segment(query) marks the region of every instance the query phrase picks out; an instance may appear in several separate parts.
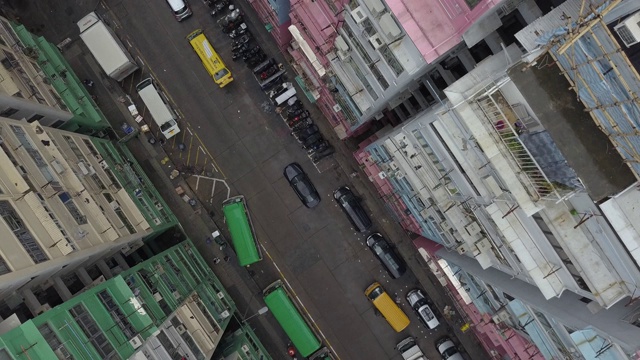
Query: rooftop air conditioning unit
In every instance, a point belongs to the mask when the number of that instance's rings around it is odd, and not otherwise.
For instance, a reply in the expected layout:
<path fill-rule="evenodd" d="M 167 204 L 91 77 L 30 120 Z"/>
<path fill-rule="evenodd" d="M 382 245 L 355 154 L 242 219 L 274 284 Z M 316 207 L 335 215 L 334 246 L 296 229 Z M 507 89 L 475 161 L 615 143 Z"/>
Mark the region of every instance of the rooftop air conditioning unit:
<path fill-rule="evenodd" d="M 618 34 L 623 42 L 624 42 L 625 46 L 629 47 L 636 44 L 640 42 L 640 12 L 636 12 L 635 14 L 631 16 L 626 19 L 621 23 L 615 26 L 614 29 Z"/>
<path fill-rule="evenodd" d="M 104 160 L 100 161 L 99 163 L 102 169 L 106 169 L 109 168 L 109 167 L 108 163 Z"/>
<path fill-rule="evenodd" d="M 405 174 L 401 171 L 396 171 L 395 174 L 395 178 L 399 180 L 399 179 L 403 179 L 405 176 Z"/>
<path fill-rule="evenodd" d="M 114 211 L 119 209 L 120 207 L 119 203 L 117 201 L 113 201 L 109 203 L 111 207 Z"/>
<path fill-rule="evenodd" d="M 249 347 L 246 345 L 242 345 L 241 350 L 242 348 L 242 350 L 245 354 L 246 355 L 250 358 L 251 356 L 249 355 L 251 355 Z"/>
<path fill-rule="evenodd" d="M 361 6 L 357 6 L 352 12 L 351 10 L 351 14 L 356 23 L 360 23 L 366 19 L 367 17 L 366 13 L 364 11 Z"/>
<path fill-rule="evenodd" d="M 382 171 L 378 173 L 378 177 L 381 179 L 383 179 L 387 178 L 387 173 L 384 171 Z"/>
<path fill-rule="evenodd" d="M 158 218 L 154 218 L 153 221 L 155 225 L 160 225 L 162 224 L 162 220 Z"/>
<path fill-rule="evenodd" d="M 221 313 L 220 312 L 220 316 L 224 319 L 228 318 L 230 315 L 229 311 L 227 310 L 226 310 Z"/>
<path fill-rule="evenodd" d="M 376 50 L 385 45 L 385 43 L 381 36 L 378 34 L 372 35 L 374 36 L 369 37 L 369 41 L 374 48 Z"/>
<path fill-rule="evenodd" d="M 218 298 L 221 299 L 225 298 L 225 296 L 223 292 L 218 292 L 217 295 Z"/>
<path fill-rule="evenodd" d="M 176 328 L 176 332 L 177 330 L 178 334 L 184 334 L 186 331 L 187 330 L 185 326 L 183 325 L 179 325 Z"/>

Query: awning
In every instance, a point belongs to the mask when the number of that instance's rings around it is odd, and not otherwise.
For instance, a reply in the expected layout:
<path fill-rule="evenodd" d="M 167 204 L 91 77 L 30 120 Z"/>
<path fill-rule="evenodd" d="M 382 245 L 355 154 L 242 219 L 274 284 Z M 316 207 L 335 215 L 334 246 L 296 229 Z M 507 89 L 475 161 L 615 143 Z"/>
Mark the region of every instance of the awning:
<path fill-rule="evenodd" d="M 326 72 L 325 68 L 323 66 L 319 61 L 316 55 L 307 42 L 303 37 L 299 30 L 295 25 L 288 26 L 288 29 L 293 37 L 300 47 L 305 55 L 313 66 L 320 77 L 324 76 Z"/>

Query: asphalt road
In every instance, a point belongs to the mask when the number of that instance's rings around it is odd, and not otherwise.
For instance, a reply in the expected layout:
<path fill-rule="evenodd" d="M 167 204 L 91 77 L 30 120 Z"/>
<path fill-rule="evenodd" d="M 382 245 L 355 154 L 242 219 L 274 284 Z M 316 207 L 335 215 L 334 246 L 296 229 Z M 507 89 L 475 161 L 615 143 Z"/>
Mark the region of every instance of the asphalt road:
<path fill-rule="evenodd" d="M 286 279 L 317 329 L 341 359 L 402 359 L 394 347 L 397 342 L 410 335 L 416 337 L 426 355 L 433 360 L 439 358 L 433 345 L 435 339 L 452 332 L 443 318 L 437 331 L 428 330 L 421 324 L 404 299 L 407 291 L 420 285 L 411 270 L 399 280 L 391 280 L 363 242 L 364 236 L 355 232 L 332 198 L 331 193 L 341 185 L 351 185 L 356 192 L 364 193 L 365 189 L 352 185 L 352 179 L 341 167 L 318 173 L 283 122 L 273 111 L 249 70 L 240 62 L 231 62 L 230 39 L 220 31 L 201 1 L 191 1 L 194 17 L 180 23 L 175 20 L 163 0 L 107 1 L 102 5 L 95 1 L 83 2 L 80 7 L 52 5 L 35 11 L 52 15 L 33 27 L 56 43 L 70 36 L 74 42 L 64 55 L 97 71 L 96 66 L 77 37 L 74 23 L 86 14 L 82 9 L 94 8 L 109 21 L 144 68 L 120 84 L 139 104 L 134 89 L 135 83 L 151 75 L 158 80 L 181 116 L 179 123 L 182 132 L 164 146 L 175 164 L 195 166 L 212 177 L 222 179 L 231 187 L 231 195 L 243 194 L 247 199 L 259 239 L 266 252 L 265 260 L 250 268 L 250 272 L 230 264 L 253 291 L 255 297 L 233 300 L 255 309 L 263 306 L 258 292 L 279 277 Z M 202 29 L 226 62 L 236 80 L 222 90 L 210 78 L 185 38 L 189 33 L 198 28 Z M 380 281 L 388 292 L 402 297 L 402 307 L 413 322 L 408 329 L 397 335 L 375 311 L 362 292 L 373 281 Z M 320 192 L 323 200 L 318 207 L 310 210 L 302 206 L 282 175 L 283 168 L 294 160 L 303 166 Z M 273 338 L 278 347 L 284 335 L 269 313 L 252 324 L 267 324 L 269 330 L 257 332 Z M 250 28 L 268 54 L 275 56 L 276 50 L 268 33 L 250 21 Z M 390 221 L 372 200 L 364 200 L 371 205 L 372 215 L 379 228 L 388 227 Z M 219 187 L 210 205 L 220 216 L 220 204 L 227 194 Z M 207 200 L 212 188 L 203 181 L 198 190 L 201 197 Z M 117 125 L 120 117 L 105 106 L 105 114 Z M 188 149 L 183 152 L 177 150 L 177 143 L 184 143 Z M 47 23 L 63 20 L 64 26 Z M 216 217 L 217 223 L 223 227 L 222 218 Z M 195 187 L 194 177 L 189 182 Z"/>

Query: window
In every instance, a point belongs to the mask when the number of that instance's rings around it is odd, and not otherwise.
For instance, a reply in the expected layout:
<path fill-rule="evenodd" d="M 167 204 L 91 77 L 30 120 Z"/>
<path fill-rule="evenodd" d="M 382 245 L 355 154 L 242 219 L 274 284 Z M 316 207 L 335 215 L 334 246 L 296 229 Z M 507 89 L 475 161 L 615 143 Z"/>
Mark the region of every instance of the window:
<path fill-rule="evenodd" d="M 99 154 L 96 149 L 93 145 L 91 141 L 88 139 L 82 139 L 82 140 L 84 144 L 88 149 L 91 154 L 95 156 L 99 156 Z"/>
<path fill-rule="evenodd" d="M 58 120 L 54 122 L 51 126 L 51 127 L 56 128 L 57 128 L 66 123 L 67 122 L 62 120 Z"/>
<path fill-rule="evenodd" d="M 70 214 L 74 219 L 78 225 L 82 225 L 87 224 L 87 220 L 86 216 L 82 214 L 82 212 L 78 209 L 71 196 L 68 192 L 63 192 L 58 195 L 59 198 L 65 206 Z"/>
<path fill-rule="evenodd" d="M 28 136 L 25 132 L 23 128 L 19 126 L 12 125 L 10 126 L 16 137 L 22 146 L 27 152 L 34 162 L 39 169 L 45 180 L 53 186 L 59 186 L 59 183 L 53 175 L 48 165 L 40 153 L 33 145 Z"/>
<path fill-rule="evenodd" d="M 114 199 L 112 195 L 108 193 L 104 193 L 103 195 L 108 202 L 110 203 L 111 207 L 115 213 L 122 222 L 130 234 L 136 233 L 135 227 L 131 223 L 122 209 L 118 201 Z"/>
<path fill-rule="evenodd" d="M 0 258 L 0 275 L 3 275 L 11 272 L 11 270 L 5 260 L 1 257 Z"/>
<path fill-rule="evenodd" d="M 88 312 L 83 304 L 79 304 L 68 310 L 77 324 L 98 353 L 102 359 L 119 359 L 119 356 L 116 354 L 114 349 L 107 338 L 94 320 Z"/>
<path fill-rule="evenodd" d="M 38 329 L 44 338 L 47 343 L 55 353 L 58 359 L 63 360 L 70 359 L 74 359 L 74 358 L 60 341 L 49 325 L 46 323 L 38 327 Z"/>
<path fill-rule="evenodd" d="M 75 141 L 69 136 L 64 135 L 63 138 L 66 142 L 76 157 L 80 160 L 86 160 L 83 153 L 77 145 Z"/>
<path fill-rule="evenodd" d="M 0 112 L 0 116 L 3 117 L 9 117 L 12 115 L 13 115 L 19 111 L 18 109 L 12 108 L 10 107 Z"/>
<path fill-rule="evenodd" d="M 48 257 L 39 244 L 28 229 L 27 229 L 22 220 L 12 206 L 8 201 L 0 201 L 0 215 L 19 241 L 28 254 L 36 264 L 49 260 Z"/>
<path fill-rule="evenodd" d="M 44 118 L 44 115 L 35 114 L 28 118 L 27 121 L 29 123 L 33 123 L 33 122 L 41 119 Z"/>
<path fill-rule="evenodd" d="M 365 75 L 360 68 L 352 59 L 349 59 L 344 62 L 348 63 L 351 66 L 355 73 L 358 78 L 374 101 L 378 99 L 378 95 L 377 94 L 366 77 Z"/>
<path fill-rule="evenodd" d="M 379 51 L 382 56 L 389 66 L 394 72 L 398 76 L 404 72 L 404 69 L 391 50 L 388 45 L 384 45 L 380 47 Z"/>
<path fill-rule="evenodd" d="M 112 318 L 117 325 L 124 334 L 128 340 L 129 340 L 136 336 L 137 332 L 125 314 L 115 301 L 107 290 L 105 290 L 97 294 L 100 300 L 110 314 Z"/>
<path fill-rule="evenodd" d="M 68 234 L 60 222 L 55 215 L 48 206 L 44 198 L 41 194 L 36 192 L 36 194 L 41 204 L 59 230 L 63 236 L 71 246 L 74 251 L 78 249 L 74 241 L 72 241 Z"/>

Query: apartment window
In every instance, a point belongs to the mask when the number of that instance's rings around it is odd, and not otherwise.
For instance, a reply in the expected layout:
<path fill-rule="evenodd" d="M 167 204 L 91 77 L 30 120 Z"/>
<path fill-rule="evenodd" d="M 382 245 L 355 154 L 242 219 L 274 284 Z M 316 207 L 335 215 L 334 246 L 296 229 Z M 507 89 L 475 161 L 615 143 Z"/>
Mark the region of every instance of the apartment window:
<path fill-rule="evenodd" d="M 11 272 L 11 270 L 5 260 L 0 255 L 0 275 L 2 275 L 7 274 Z"/>
<path fill-rule="evenodd" d="M 86 160 L 83 153 L 77 145 L 75 141 L 69 136 L 64 135 L 63 138 L 66 142 L 76 157 L 80 160 Z"/>
<path fill-rule="evenodd" d="M 58 120 L 52 124 L 51 127 L 56 128 L 60 127 L 61 126 L 67 122 L 62 120 Z"/>
<path fill-rule="evenodd" d="M 26 227 L 24 223 L 12 206 L 8 201 L 0 201 L 0 215 L 19 241 L 24 249 L 36 264 L 49 260 L 48 257 L 31 233 Z"/>
<path fill-rule="evenodd" d="M 180 336 L 194 355 L 197 360 L 203 360 L 204 356 L 199 348 L 193 339 L 189 332 L 183 332 Z M 183 324 L 175 316 L 171 320 L 172 326 L 177 327 Z"/>
<path fill-rule="evenodd" d="M 195 302 L 197 306 L 201 312 L 205 317 L 214 330 L 213 330 L 216 334 L 220 334 L 221 329 L 218 324 L 215 320 L 211 315 L 209 311 L 202 302 L 201 299 L 197 299 Z"/>
<path fill-rule="evenodd" d="M 385 90 L 389 87 L 389 83 L 388 82 L 381 72 L 380 72 L 375 63 L 369 65 L 369 68 L 372 74 L 375 78 L 381 87 Z"/>
<path fill-rule="evenodd" d="M 181 251 L 178 251 L 177 254 L 179 261 L 187 271 L 189 275 L 193 280 L 196 283 L 200 281 L 200 277 L 196 275 L 191 266 L 191 263 L 187 261 L 184 255 Z"/>
<path fill-rule="evenodd" d="M 358 78 L 374 101 L 378 99 L 378 96 L 368 80 L 357 64 L 351 59 L 344 61 L 347 63 L 351 66 L 355 73 Z"/>
<path fill-rule="evenodd" d="M 78 304 L 69 310 L 70 313 L 75 321 L 98 353 L 102 359 L 119 359 L 119 357 L 103 332 L 88 312 L 83 304 Z"/>
<path fill-rule="evenodd" d="M 3 117 L 9 117 L 13 115 L 19 111 L 19 109 L 17 109 L 9 107 L 1 112 L 0 111 L 0 116 Z"/>
<path fill-rule="evenodd" d="M 10 126 L 16 137 L 22 146 L 27 152 L 34 162 L 39 169 L 41 173 L 48 183 L 50 183 L 54 186 L 60 186 L 51 172 L 48 165 L 39 152 L 33 145 L 28 136 L 25 132 L 23 128 L 19 126 L 12 125 Z"/>
<path fill-rule="evenodd" d="M 104 169 L 104 171 L 114 187 L 118 190 L 119 190 L 122 188 L 118 180 L 110 169 Z"/>
<path fill-rule="evenodd" d="M 164 330 L 162 330 L 158 333 L 157 338 L 159 342 L 164 348 L 168 353 L 172 360 L 173 359 L 181 359 L 183 358 L 181 354 L 178 351 L 170 339 L 166 334 Z"/>
<path fill-rule="evenodd" d="M 108 202 L 110 203 L 111 207 L 128 231 L 130 234 L 136 233 L 135 227 L 131 223 L 122 209 L 118 201 L 114 199 L 112 195 L 108 193 L 104 193 L 103 195 Z"/>
<path fill-rule="evenodd" d="M 39 200 L 41 204 L 63 236 L 71 246 L 73 250 L 77 250 L 77 247 L 74 241 L 72 241 L 67 232 L 62 225 L 53 212 L 48 206 L 44 198 L 41 194 L 36 192 L 35 193 Z"/>
<path fill-rule="evenodd" d="M 404 68 L 397 59 L 396 57 L 388 46 L 389 45 L 384 45 L 379 48 L 380 53 L 389 66 L 394 72 L 397 77 L 404 72 Z"/>
<path fill-rule="evenodd" d="M 28 123 L 32 123 L 45 117 L 44 116 L 44 115 L 35 114 L 28 118 L 27 121 Z"/>
<path fill-rule="evenodd" d="M 361 24 L 363 27 L 364 31 L 369 37 L 373 36 L 377 34 L 377 31 L 373 24 L 369 19 L 370 18 L 365 18 L 361 23 Z"/>
<path fill-rule="evenodd" d="M 95 156 L 99 156 L 99 154 L 96 149 L 92 143 L 89 139 L 85 139 L 83 138 L 82 140 L 84 144 L 88 149 L 91 154 Z"/>
<path fill-rule="evenodd" d="M 362 45 L 349 26 L 344 26 L 342 29 L 345 35 L 350 41 L 358 53 L 367 64 L 373 63 L 373 59 L 369 55 L 365 48 Z"/>
<path fill-rule="evenodd" d="M 97 294 L 100 300 L 110 314 L 112 318 L 117 325 L 124 334 L 128 340 L 132 339 L 137 334 L 135 329 L 125 314 L 107 290 L 105 290 Z"/>
<path fill-rule="evenodd" d="M 60 200 L 65 206 L 68 211 L 78 225 L 82 225 L 87 224 L 87 219 L 78 208 L 73 200 L 71 196 L 68 192 L 64 192 L 58 195 Z"/>
<path fill-rule="evenodd" d="M 38 327 L 38 329 L 44 338 L 47 343 L 54 352 L 59 360 L 74 359 L 74 358 L 65 347 L 51 328 L 47 323 L 46 323 Z"/>

